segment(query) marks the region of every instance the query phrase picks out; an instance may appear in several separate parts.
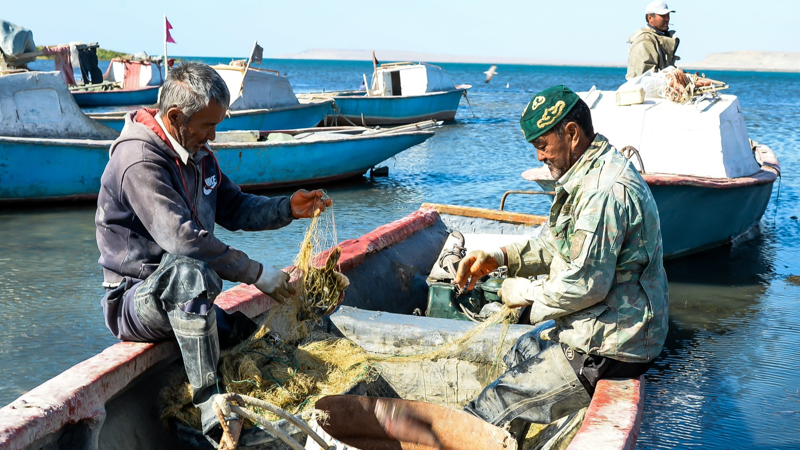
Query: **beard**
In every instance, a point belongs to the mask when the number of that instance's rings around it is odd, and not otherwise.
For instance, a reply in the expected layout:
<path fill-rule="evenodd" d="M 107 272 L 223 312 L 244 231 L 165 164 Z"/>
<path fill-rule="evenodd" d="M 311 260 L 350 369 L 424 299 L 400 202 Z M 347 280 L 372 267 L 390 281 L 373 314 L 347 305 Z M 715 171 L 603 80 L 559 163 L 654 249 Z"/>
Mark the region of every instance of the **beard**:
<path fill-rule="evenodd" d="M 562 177 L 565 172 L 565 171 L 548 162 L 545 162 L 545 164 L 548 168 L 553 179 L 553 180 L 557 181 Z"/>

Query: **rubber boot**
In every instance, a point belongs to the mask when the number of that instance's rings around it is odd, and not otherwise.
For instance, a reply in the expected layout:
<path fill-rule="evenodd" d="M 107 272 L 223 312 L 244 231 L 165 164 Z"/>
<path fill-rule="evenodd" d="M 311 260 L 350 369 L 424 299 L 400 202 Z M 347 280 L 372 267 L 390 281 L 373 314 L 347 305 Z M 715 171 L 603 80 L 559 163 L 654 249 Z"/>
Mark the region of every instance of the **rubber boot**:
<path fill-rule="evenodd" d="M 175 308 L 167 313 L 168 317 L 181 351 L 185 368 L 193 393 L 192 401 L 194 405 L 200 409 L 203 434 L 208 435 L 221 428 L 217 417 L 213 410 L 213 395 L 225 392 L 217 373 L 220 352 L 219 340 L 216 322 L 216 314 L 212 311 L 205 315 L 185 312 L 179 308 Z"/>

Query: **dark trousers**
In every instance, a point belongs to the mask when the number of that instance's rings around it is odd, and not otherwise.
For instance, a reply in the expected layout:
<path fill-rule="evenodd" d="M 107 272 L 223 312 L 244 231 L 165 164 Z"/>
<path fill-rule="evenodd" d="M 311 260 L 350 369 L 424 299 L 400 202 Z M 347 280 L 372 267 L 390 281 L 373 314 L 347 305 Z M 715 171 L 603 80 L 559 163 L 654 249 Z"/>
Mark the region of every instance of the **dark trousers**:
<path fill-rule="evenodd" d="M 222 279 L 205 263 L 188 257 L 165 254 L 156 270 L 143 281 L 129 278 L 125 278 L 118 288 L 108 291 L 103 301 L 107 324 L 117 337 L 124 340 L 151 342 L 175 339 L 179 345 L 187 375 L 193 391 L 193 402 L 201 411 L 204 433 L 218 425 L 210 400 L 212 395 L 223 392 L 217 373 L 220 351 L 220 339 L 217 325 L 219 316 L 224 324 L 226 346 L 236 343 L 254 331 L 258 327 L 242 313 L 229 314 L 213 306 L 214 301 L 221 291 Z"/>

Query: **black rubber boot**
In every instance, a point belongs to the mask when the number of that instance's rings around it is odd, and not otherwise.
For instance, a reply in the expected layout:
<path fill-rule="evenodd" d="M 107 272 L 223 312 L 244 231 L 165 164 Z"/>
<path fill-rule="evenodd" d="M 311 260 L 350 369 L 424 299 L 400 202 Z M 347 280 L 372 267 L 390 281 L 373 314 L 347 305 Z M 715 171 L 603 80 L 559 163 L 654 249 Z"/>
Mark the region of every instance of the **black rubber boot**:
<path fill-rule="evenodd" d="M 212 311 L 205 315 L 184 312 L 178 307 L 167 313 L 168 317 L 181 351 L 185 368 L 193 393 L 192 403 L 201 410 L 202 432 L 207 435 L 220 427 L 219 421 L 213 410 L 213 395 L 225 392 L 218 376 L 217 371 L 220 354 L 219 340 L 216 323 L 216 314 Z"/>

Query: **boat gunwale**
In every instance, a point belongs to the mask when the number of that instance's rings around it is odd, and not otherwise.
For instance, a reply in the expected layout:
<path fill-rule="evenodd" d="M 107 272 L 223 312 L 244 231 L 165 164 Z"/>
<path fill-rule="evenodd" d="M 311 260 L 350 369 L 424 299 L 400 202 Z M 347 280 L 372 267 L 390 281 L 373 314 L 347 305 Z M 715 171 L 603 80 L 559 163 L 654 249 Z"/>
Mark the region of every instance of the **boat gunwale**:
<path fill-rule="evenodd" d="M 774 183 L 780 175 L 780 165 L 773 151 L 767 145 L 755 145 L 754 150 L 760 153 L 760 170 L 752 175 L 733 178 L 714 178 L 679 174 L 657 173 L 641 173 L 642 177 L 648 185 L 663 186 L 685 186 L 720 189 L 729 189 L 770 184 Z M 546 166 L 526 170 L 522 174 L 522 178 L 529 181 L 552 181 L 552 177 Z"/>
<path fill-rule="evenodd" d="M 0 445 L 11 450 L 20 450 L 57 432 L 66 425 L 105 417 L 105 404 L 123 390 L 137 377 L 160 362 L 179 355 L 177 345 L 172 342 L 150 343 L 118 342 L 102 352 L 79 363 L 29 391 L 0 409 Z M 596 448 L 598 442 L 624 449 L 633 448 L 640 428 L 643 406 L 643 376 L 638 379 L 614 380 L 601 380 L 598 384 L 584 423 L 569 448 L 573 450 Z M 488 217 L 506 217 L 510 221 L 522 214 L 478 208 L 456 207 L 426 203 L 417 210 L 400 219 L 381 226 L 358 238 L 342 242 L 341 269 L 343 273 L 362 264 L 367 256 L 403 241 L 417 232 L 433 225 L 441 214 L 452 214 L 460 210 L 475 217 L 484 211 Z M 251 317 L 261 314 L 277 303 L 252 285 L 240 284 L 221 293 L 215 303 L 229 312 L 240 311 Z M 639 392 L 638 396 L 629 396 L 621 403 L 611 386 L 616 386 L 624 392 Z M 628 418 L 619 425 L 609 422 L 609 418 Z M 297 271 L 292 271 L 292 282 L 297 282 Z"/>
<path fill-rule="evenodd" d="M 320 98 L 305 102 L 301 102 L 295 105 L 290 105 L 277 108 L 245 109 L 247 110 L 228 110 L 229 117 L 235 117 L 260 114 L 271 113 L 303 109 L 326 104 L 331 104 L 335 101 L 331 98 Z M 114 121 L 124 119 L 125 115 L 136 111 L 130 110 L 128 111 L 94 112 L 84 113 L 89 118 L 100 122 L 107 121 Z"/>
<path fill-rule="evenodd" d="M 382 138 L 396 136 L 435 135 L 435 131 L 427 129 L 402 131 L 391 133 L 376 133 L 364 134 L 367 128 L 359 127 L 354 130 L 363 129 L 361 134 L 351 134 L 343 133 L 336 137 L 322 139 L 311 141 L 296 140 L 292 141 L 275 141 L 208 143 L 212 150 L 217 148 L 226 149 L 241 147 L 247 149 L 263 147 L 303 145 L 309 143 L 332 143 L 344 141 L 351 139 L 365 139 Z M 54 146 L 58 145 L 99 148 L 109 148 L 115 140 L 97 139 L 55 138 L 37 138 L 0 136 L 0 144 L 11 143 Z M 320 128 L 310 128 L 291 130 L 251 130 L 262 132 L 278 133 L 290 131 L 299 133 L 304 132 L 348 131 L 349 127 L 332 127 L 332 129 Z"/>
<path fill-rule="evenodd" d="M 426 92 L 421 94 L 392 96 L 376 96 L 366 95 L 365 91 L 344 91 L 320 93 L 315 93 L 299 94 L 304 98 L 310 99 L 319 98 L 346 99 L 366 99 L 375 100 L 382 99 L 386 100 L 391 99 L 407 99 L 448 94 L 458 92 L 464 92 L 469 90 L 471 88 L 455 88 L 450 90 L 442 91 Z"/>
<path fill-rule="evenodd" d="M 73 95 L 105 94 L 114 93 L 127 93 L 148 91 L 160 89 L 162 85 L 149 85 L 134 89 L 117 89 L 96 91 L 80 90 L 74 90 L 70 89 L 70 93 Z M 88 89 L 92 85 L 88 85 L 84 86 L 79 86 L 79 88 L 83 88 Z"/>

